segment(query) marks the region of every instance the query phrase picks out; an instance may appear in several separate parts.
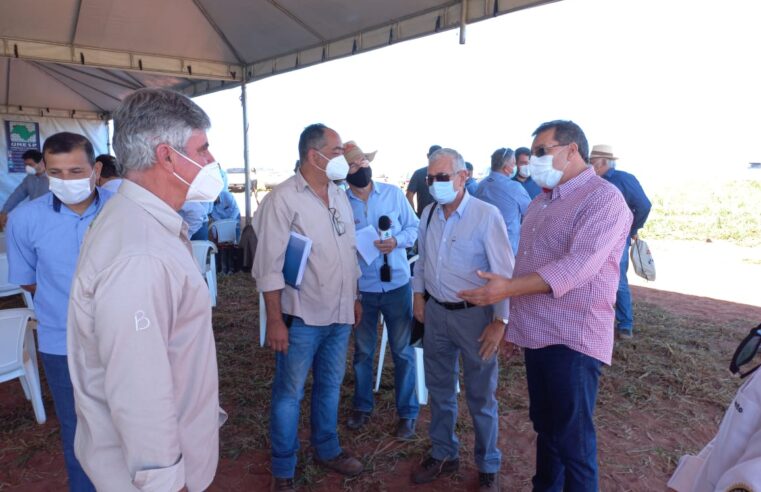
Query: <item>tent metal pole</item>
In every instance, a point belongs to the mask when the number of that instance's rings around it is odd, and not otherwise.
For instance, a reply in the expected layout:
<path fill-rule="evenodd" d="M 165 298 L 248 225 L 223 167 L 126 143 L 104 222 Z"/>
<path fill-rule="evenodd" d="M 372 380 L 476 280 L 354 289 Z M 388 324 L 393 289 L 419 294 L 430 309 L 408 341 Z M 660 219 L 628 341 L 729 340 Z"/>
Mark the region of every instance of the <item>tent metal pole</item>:
<path fill-rule="evenodd" d="M 460 31 L 459 44 L 464 45 L 466 42 L 466 30 L 468 7 L 468 0 L 462 0 L 461 12 L 460 23 Z"/>
<path fill-rule="evenodd" d="M 244 188 L 245 198 L 245 224 L 250 226 L 252 217 L 251 210 L 251 202 L 252 184 L 250 178 L 249 147 L 248 146 L 248 125 L 247 102 L 246 84 L 245 67 L 241 84 L 241 98 L 243 122 L 243 142 L 244 164 L 245 184 Z"/>

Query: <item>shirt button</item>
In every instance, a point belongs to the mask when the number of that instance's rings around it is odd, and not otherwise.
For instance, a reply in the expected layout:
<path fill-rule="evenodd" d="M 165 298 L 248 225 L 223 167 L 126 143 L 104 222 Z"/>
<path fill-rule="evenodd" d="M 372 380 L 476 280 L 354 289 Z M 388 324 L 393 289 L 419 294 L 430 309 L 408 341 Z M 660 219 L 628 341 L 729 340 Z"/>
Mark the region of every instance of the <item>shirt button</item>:
<path fill-rule="evenodd" d="M 522 253 L 525 255 L 528 253 L 525 251 Z"/>
<path fill-rule="evenodd" d="M 532 232 L 535 232 L 536 230 L 536 228 L 532 228 Z"/>

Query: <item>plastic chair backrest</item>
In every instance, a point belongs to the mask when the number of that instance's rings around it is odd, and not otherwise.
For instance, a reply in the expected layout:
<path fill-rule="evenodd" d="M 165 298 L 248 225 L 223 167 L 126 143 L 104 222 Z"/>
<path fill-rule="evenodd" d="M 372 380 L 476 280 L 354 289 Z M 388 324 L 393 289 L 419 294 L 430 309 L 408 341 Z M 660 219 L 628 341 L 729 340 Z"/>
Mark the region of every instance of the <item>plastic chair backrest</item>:
<path fill-rule="evenodd" d="M 237 237 L 236 229 L 239 224 L 239 221 L 235 219 L 225 219 L 217 221 L 211 223 L 212 235 L 216 240 L 217 243 L 236 243 Z"/>
<path fill-rule="evenodd" d="M 209 268 L 209 252 L 213 247 L 213 242 L 202 240 L 191 241 L 193 253 L 195 259 L 201 273 L 206 273 Z"/>
<path fill-rule="evenodd" d="M 14 284 L 10 284 L 8 280 L 9 268 L 7 254 L 5 253 L 0 253 L 0 292 L 6 291 L 10 291 L 19 289 L 19 286 Z"/>
<path fill-rule="evenodd" d="M 23 352 L 25 333 L 29 319 L 34 315 L 33 311 L 25 308 L 0 310 L 0 379 L 4 373 L 23 367 Z"/>

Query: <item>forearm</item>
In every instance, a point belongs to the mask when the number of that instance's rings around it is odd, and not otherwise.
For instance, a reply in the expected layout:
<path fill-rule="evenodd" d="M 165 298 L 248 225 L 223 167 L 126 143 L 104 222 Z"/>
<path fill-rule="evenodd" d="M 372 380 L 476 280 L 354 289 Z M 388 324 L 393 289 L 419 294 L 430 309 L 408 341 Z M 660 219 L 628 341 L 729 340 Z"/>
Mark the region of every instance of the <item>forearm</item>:
<path fill-rule="evenodd" d="M 268 321 L 282 321 L 281 294 L 282 290 L 274 290 L 276 291 L 263 292 L 263 295 L 265 303 Z"/>
<path fill-rule="evenodd" d="M 532 273 L 530 274 L 513 278 L 506 289 L 506 297 L 511 297 L 544 293 L 549 293 L 552 291 L 550 286 L 538 273 Z"/>

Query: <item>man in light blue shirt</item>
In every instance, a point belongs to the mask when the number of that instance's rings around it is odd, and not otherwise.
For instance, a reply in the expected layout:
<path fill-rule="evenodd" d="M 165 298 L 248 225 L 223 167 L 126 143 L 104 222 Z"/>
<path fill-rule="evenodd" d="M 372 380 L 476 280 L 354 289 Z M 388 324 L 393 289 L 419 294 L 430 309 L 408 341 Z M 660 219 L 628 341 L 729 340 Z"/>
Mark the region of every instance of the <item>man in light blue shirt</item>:
<path fill-rule="evenodd" d="M 479 271 L 488 271 L 511 277 L 515 260 L 510 249 L 505 224 L 497 208 L 469 195 L 464 188 L 467 174 L 462 156 L 452 149 L 442 149 L 431 155 L 426 179 L 436 203 L 428 206 L 421 216 L 418 243 L 419 257 L 412 282 L 414 297 L 413 313 L 416 319 L 425 324 L 424 347 L 425 378 L 430 397 L 431 419 L 429 430 L 432 446 L 430 456 L 413 472 L 412 481 L 419 484 L 433 481 L 441 475 L 455 473 L 459 467 L 459 443 L 455 433 L 457 410 L 456 382 L 459 376 L 459 360 L 461 356 L 464 372 L 465 394 L 475 433 L 475 456 L 481 491 L 499 491 L 499 472 L 501 464 L 501 453 L 497 445 L 499 419 L 496 396 L 498 368 L 497 353 L 503 340 L 510 307 L 507 300 L 489 306 L 479 307 L 463 301 L 457 294 L 461 290 L 485 285 L 486 281 L 478 276 Z"/>
<path fill-rule="evenodd" d="M 516 161 L 513 151 L 508 148 L 500 148 L 493 153 L 491 159 L 491 174 L 480 182 L 474 196 L 497 207 L 502 215 L 507 228 L 508 235 L 513 255 L 518 251 L 518 245 L 520 237 L 520 230 L 522 219 L 531 200 L 523 186 L 512 179 L 517 173 Z"/>
<path fill-rule="evenodd" d="M 35 309 L 38 322 L 38 336 L 40 356 L 61 428 L 61 435 L 70 491 L 95 491 L 94 487 L 76 459 L 73 448 L 76 425 L 73 391 L 68 366 L 66 340 L 68 300 L 73 276 L 76 268 L 81 243 L 90 225 L 112 193 L 94 186 L 99 178 L 100 163 L 96 164 L 93 146 L 84 136 L 63 132 L 51 136 L 44 142 L 43 151 L 51 192 L 18 207 L 9 216 L 6 240 L 9 265 L 9 281 L 34 294 Z"/>
<path fill-rule="evenodd" d="M 373 242 L 380 253 L 369 265 L 360 254 L 359 261 L 362 273 L 359 280 L 362 308 L 362 319 L 355 331 L 354 373 L 355 377 L 355 390 L 352 413 L 347 424 L 350 429 L 360 429 L 368 422 L 373 408 L 373 364 L 377 338 L 379 313 L 383 315 L 387 329 L 394 365 L 394 381 L 396 406 L 399 419 L 394 435 L 402 440 L 413 437 L 419 406 L 415 392 L 416 366 L 414 348 L 410 346 L 412 311 L 412 296 L 410 284 L 410 271 L 405 250 L 416 242 L 419 220 L 402 191 L 394 185 L 372 181 L 372 169 L 369 165 L 375 154 L 364 154 L 356 144 L 350 141 L 345 144 L 344 155 L 351 166 L 347 178 L 349 188 L 347 192 L 353 213 L 356 231 L 372 226 L 374 232 L 379 230 L 381 217 L 388 217 L 390 224 L 390 237 Z"/>

